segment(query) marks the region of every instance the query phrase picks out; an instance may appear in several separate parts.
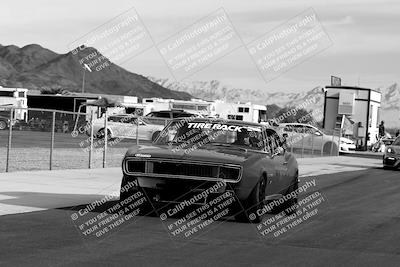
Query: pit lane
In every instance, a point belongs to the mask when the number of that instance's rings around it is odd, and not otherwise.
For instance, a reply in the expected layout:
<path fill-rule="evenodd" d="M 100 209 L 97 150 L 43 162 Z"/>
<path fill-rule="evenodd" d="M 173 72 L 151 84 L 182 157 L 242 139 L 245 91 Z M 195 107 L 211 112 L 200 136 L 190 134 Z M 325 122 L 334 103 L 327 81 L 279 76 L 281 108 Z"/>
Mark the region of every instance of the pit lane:
<path fill-rule="evenodd" d="M 0 265 L 9 266 L 23 265 L 60 266 L 75 266 L 100 265 L 119 266 L 123 265 L 138 266 L 308 266 L 342 265 L 347 266 L 361 265 L 366 266 L 397 266 L 400 261 L 400 233 L 398 229 L 400 218 L 399 172 L 374 168 L 370 169 L 305 177 L 301 178 L 301 184 L 316 178 L 316 188 L 306 194 L 318 191 L 326 197 L 328 205 L 321 208 L 321 214 L 314 219 L 292 229 L 278 238 L 261 238 L 253 225 L 249 224 L 226 221 L 197 238 L 190 239 L 182 246 L 172 241 L 165 228 L 158 217 L 140 216 L 140 220 L 123 227 L 108 238 L 99 242 L 86 239 L 79 234 L 70 217 L 76 210 L 67 208 L 0 216 Z M 268 215 L 266 220 L 274 215 Z"/>

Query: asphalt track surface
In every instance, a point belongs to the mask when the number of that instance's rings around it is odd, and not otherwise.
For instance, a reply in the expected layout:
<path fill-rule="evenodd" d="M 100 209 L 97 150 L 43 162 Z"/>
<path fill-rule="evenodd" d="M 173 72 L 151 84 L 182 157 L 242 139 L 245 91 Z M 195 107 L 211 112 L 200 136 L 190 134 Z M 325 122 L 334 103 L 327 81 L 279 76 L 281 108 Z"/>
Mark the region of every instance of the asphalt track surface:
<path fill-rule="evenodd" d="M 316 180 L 316 187 L 302 195 L 303 200 L 306 196 L 319 192 L 325 199 L 324 204 L 318 207 L 318 214 L 277 237 L 271 235 L 264 237 L 258 232 L 256 225 L 229 221 L 223 221 L 202 235 L 187 239 L 175 239 L 168 235 L 165 226 L 158 217 L 138 216 L 136 220 L 122 226 L 106 238 L 99 240 L 90 239 L 82 235 L 71 220 L 71 216 L 78 208 L 67 208 L 20 214 L 0 216 L 0 266 L 339 266 L 400 266 L 400 193 L 400 172 L 380 169 L 365 170 L 302 178 L 301 185 L 308 181 Z M 265 220 L 276 215 L 268 214 Z M 93 216 L 100 214 L 93 211 Z M 110 202 L 105 206 L 114 204 Z"/>

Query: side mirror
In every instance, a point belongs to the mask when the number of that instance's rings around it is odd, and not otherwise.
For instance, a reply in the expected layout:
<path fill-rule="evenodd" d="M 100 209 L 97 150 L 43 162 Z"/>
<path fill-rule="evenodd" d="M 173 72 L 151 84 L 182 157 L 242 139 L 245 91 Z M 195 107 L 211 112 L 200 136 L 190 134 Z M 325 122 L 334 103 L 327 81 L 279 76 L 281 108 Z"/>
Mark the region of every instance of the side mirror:
<path fill-rule="evenodd" d="M 159 137 L 160 131 L 155 131 L 152 136 L 152 142 L 153 142 Z"/>
<path fill-rule="evenodd" d="M 314 134 L 317 136 L 322 136 L 322 133 L 318 131 L 317 130 Z"/>
<path fill-rule="evenodd" d="M 285 149 L 282 147 L 277 147 L 275 151 L 271 156 L 271 158 L 275 158 L 273 157 L 283 155 L 285 154 Z"/>

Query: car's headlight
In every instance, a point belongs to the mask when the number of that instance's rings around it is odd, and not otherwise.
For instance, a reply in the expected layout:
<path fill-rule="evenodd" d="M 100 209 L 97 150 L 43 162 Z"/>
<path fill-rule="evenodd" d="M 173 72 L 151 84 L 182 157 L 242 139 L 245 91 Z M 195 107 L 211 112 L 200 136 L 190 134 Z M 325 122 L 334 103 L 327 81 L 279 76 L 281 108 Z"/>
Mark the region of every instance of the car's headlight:
<path fill-rule="evenodd" d="M 394 153 L 394 150 L 393 149 L 389 147 L 387 150 L 387 153 Z"/>

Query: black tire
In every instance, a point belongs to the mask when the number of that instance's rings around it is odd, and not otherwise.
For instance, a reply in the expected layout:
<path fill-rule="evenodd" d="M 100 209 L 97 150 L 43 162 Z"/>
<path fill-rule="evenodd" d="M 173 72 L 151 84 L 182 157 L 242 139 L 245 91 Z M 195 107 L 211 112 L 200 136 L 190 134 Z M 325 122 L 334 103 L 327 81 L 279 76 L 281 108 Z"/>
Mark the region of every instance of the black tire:
<path fill-rule="evenodd" d="M 139 215 L 147 215 L 152 214 L 153 211 L 154 213 L 153 207 L 151 201 L 148 197 L 148 195 L 142 188 L 138 187 L 129 187 L 129 189 L 122 192 L 122 189 L 120 192 L 120 201 L 121 203 L 125 201 L 127 199 L 134 194 L 138 192 L 142 192 L 142 193 L 146 199 L 146 202 L 139 207 Z M 124 176 L 121 183 L 121 189 L 127 185 L 128 183 L 128 179 Z"/>
<path fill-rule="evenodd" d="M 242 222 L 258 223 L 262 222 L 263 214 L 261 215 L 257 214 L 257 210 L 261 209 L 265 206 L 265 201 L 267 181 L 266 175 L 263 175 L 258 182 L 243 206 L 246 208 L 247 212 L 242 212 L 235 216 L 235 220 Z"/>
<path fill-rule="evenodd" d="M 296 213 L 297 209 L 298 201 L 298 196 L 297 194 L 295 198 L 293 198 L 293 197 L 288 200 L 285 202 L 284 203 L 282 208 L 286 215 L 291 215 L 295 213 Z M 286 194 L 287 195 L 291 194 L 291 193 L 296 191 L 298 188 L 298 184 L 297 180 L 298 178 L 296 176 L 296 181 L 290 186 Z"/>
<path fill-rule="evenodd" d="M 323 149 L 323 154 L 326 155 L 337 155 L 338 149 L 337 145 L 336 144 L 331 142 L 328 142 L 324 144 Z"/>
<path fill-rule="evenodd" d="M 104 128 L 102 128 L 97 132 L 96 137 L 99 139 L 104 139 L 105 135 L 104 132 Z M 113 138 L 111 137 L 111 133 L 109 129 L 107 131 L 107 140 L 112 140 Z"/>
<path fill-rule="evenodd" d="M 0 130 L 6 130 L 8 126 L 8 125 L 7 121 L 3 120 L 0 120 Z"/>

